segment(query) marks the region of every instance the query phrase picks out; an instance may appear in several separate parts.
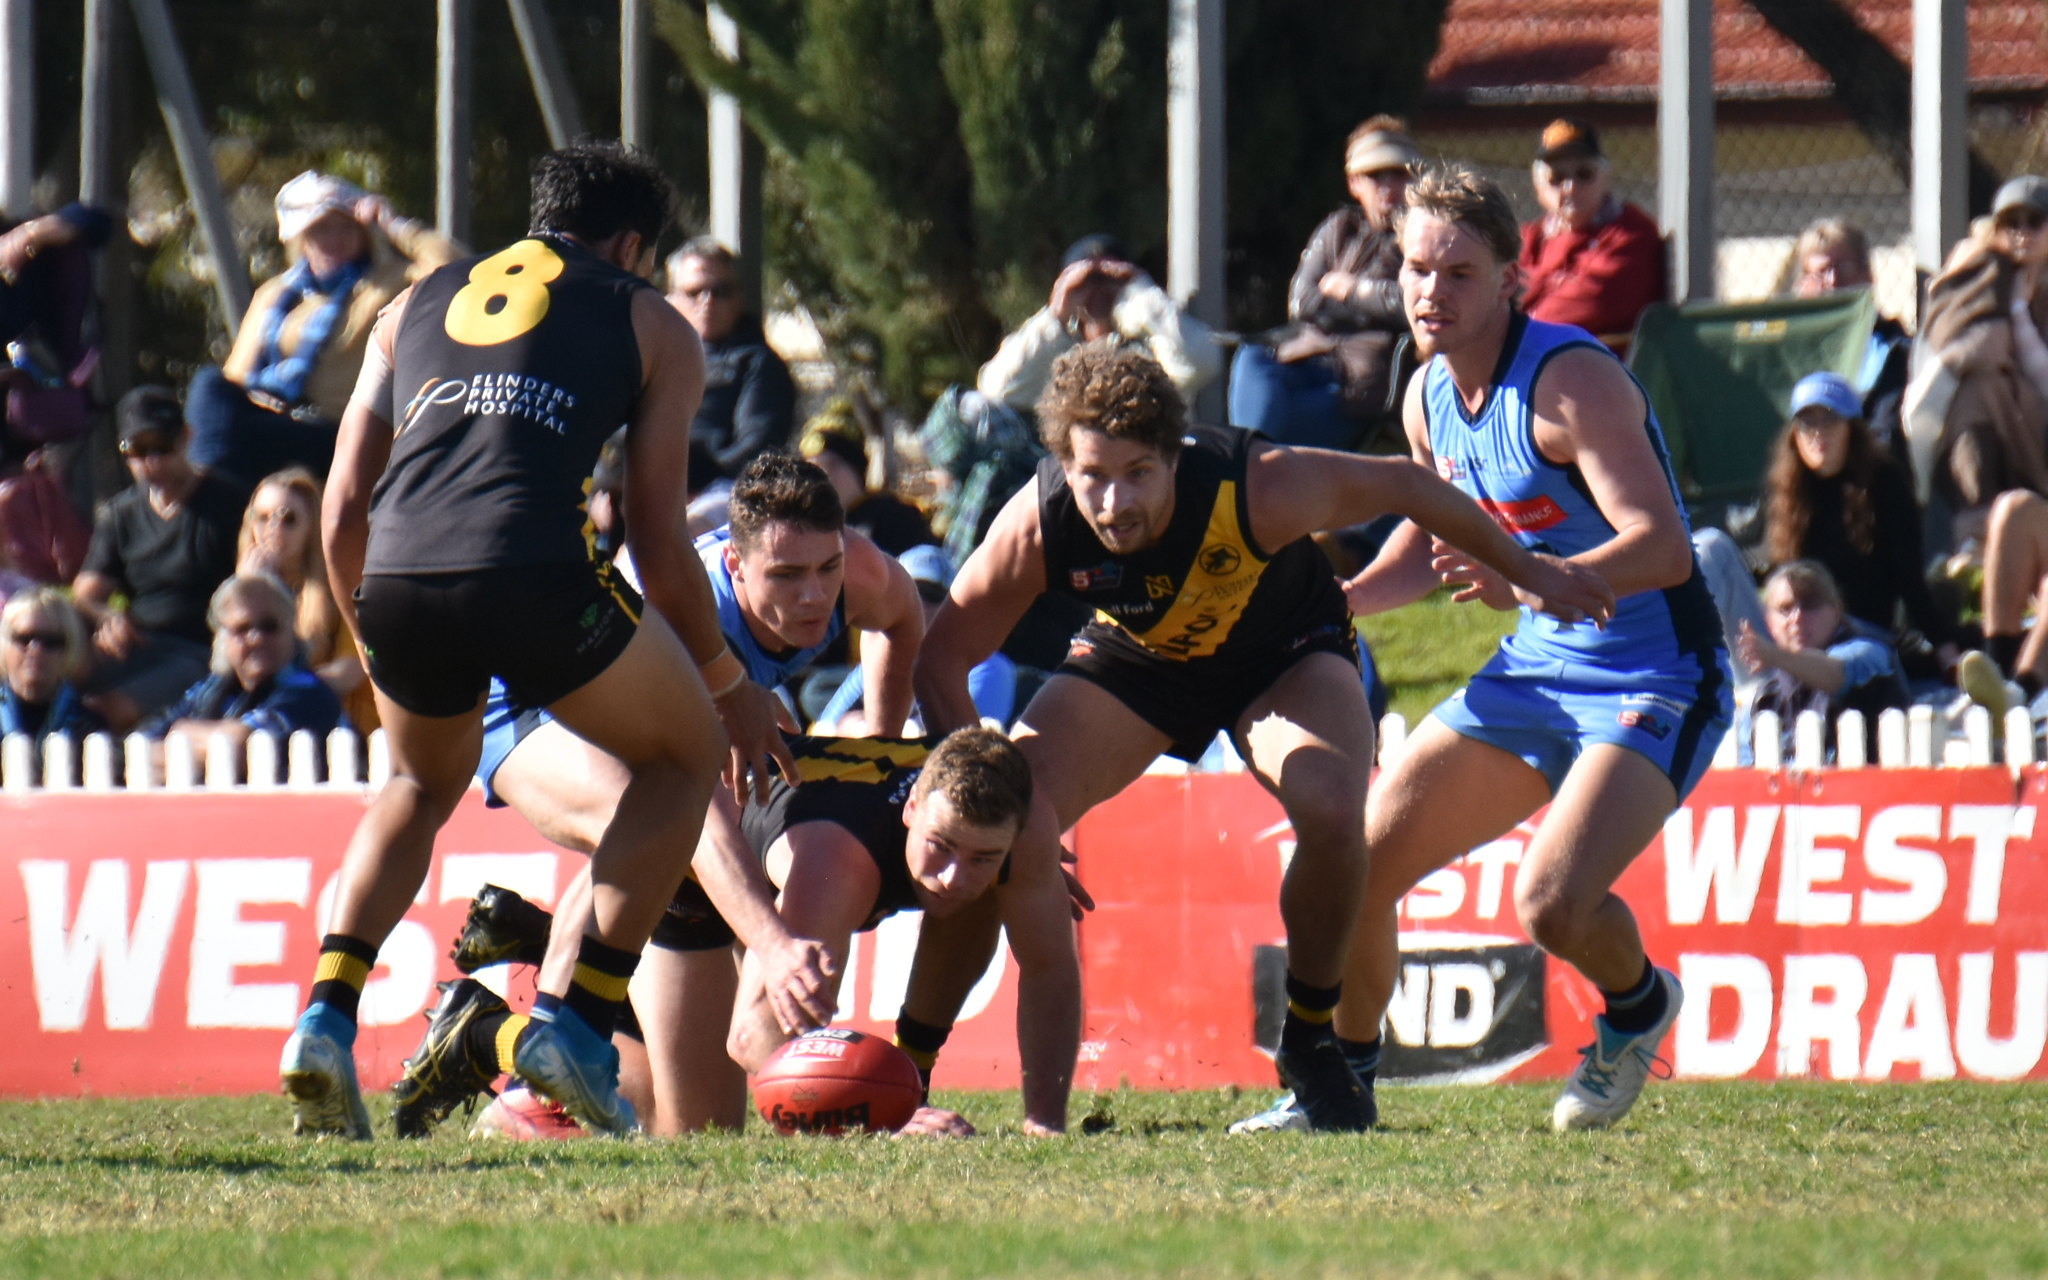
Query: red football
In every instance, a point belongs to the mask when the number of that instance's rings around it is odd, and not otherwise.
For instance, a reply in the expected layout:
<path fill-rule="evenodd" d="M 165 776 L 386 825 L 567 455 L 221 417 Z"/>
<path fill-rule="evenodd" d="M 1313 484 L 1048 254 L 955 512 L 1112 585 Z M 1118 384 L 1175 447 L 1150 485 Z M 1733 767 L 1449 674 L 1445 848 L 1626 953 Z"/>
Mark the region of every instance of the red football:
<path fill-rule="evenodd" d="M 771 1054 L 752 1083 L 755 1107 L 770 1127 L 785 1135 L 800 1133 L 836 1136 L 859 1131 L 892 1132 L 908 1122 L 921 1104 L 923 1089 L 916 1066 L 906 1054 L 883 1038 L 848 1029 L 825 1028 L 794 1038 Z"/>

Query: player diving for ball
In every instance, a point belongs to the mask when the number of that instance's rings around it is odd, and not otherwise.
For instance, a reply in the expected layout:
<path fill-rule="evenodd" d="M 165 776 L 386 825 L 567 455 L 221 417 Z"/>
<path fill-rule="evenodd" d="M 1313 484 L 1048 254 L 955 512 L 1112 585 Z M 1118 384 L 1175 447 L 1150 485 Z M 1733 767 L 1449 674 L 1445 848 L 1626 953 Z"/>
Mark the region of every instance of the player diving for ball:
<path fill-rule="evenodd" d="M 901 725 L 910 710 L 910 667 L 923 630 L 923 602 L 903 566 L 844 524 L 844 510 L 828 476 L 811 462 L 775 452 L 757 457 L 742 473 L 730 494 L 730 523 L 697 539 L 696 550 L 712 586 L 722 634 L 752 680 L 773 688 L 804 672 L 831 643 L 849 629 L 859 631 L 867 695 L 879 723 Z M 477 776 L 491 805 L 509 805 L 551 841 L 587 853 L 608 825 L 629 778 L 622 763 L 533 709 L 517 707 L 494 685 Z M 725 1055 L 719 1039 L 643 1041 L 644 1025 L 628 1015 L 614 1037 L 627 1092 L 650 1132 L 675 1133 L 739 1125 L 745 1109 L 744 1077 Z M 480 1015 L 500 1011 L 503 1001 L 473 980 L 453 984 L 433 1011 L 428 1030 L 394 1089 L 394 1120 L 400 1135 L 423 1135 L 460 1103 L 510 1069 L 510 1035 L 494 1054 L 468 1030 Z M 734 997 L 737 972 L 726 941 L 715 947 L 672 948 L 665 919 L 633 984 L 632 1015 L 653 990 L 686 1000 L 685 1016 L 714 1017 L 722 1027 Z M 535 955 L 548 917 L 502 890 L 487 889 L 474 904 L 457 957 L 473 963 Z M 584 873 L 565 890 L 540 975 L 542 989 L 574 967 L 574 927 L 587 913 L 590 880 Z M 629 531 L 638 523 L 630 503 L 623 512 Z"/>
<path fill-rule="evenodd" d="M 1521 611 L 1520 623 L 1466 688 L 1438 707 L 1371 789 L 1365 830 L 1373 855 L 1335 1027 L 1348 1056 L 1369 1079 L 1399 965 L 1396 912 L 1401 897 L 1428 874 L 1509 831 L 1544 804 L 1550 808 L 1520 859 L 1513 898 L 1520 924 L 1541 948 L 1576 967 L 1606 998 L 1593 1038 L 1552 1113 L 1557 1130 L 1607 1127 L 1635 1102 L 1683 999 L 1675 976 L 1648 961 L 1631 910 L 1611 888 L 1705 771 L 1731 719 L 1730 679 L 1720 620 L 1698 568 L 1661 432 L 1642 389 L 1599 341 L 1578 328 L 1534 322 L 1518 309 L 1517 228 L 1507 196 L 1491 181 L 1458 167 L 1432 172 L 1410 187 L 1401 231 L 1403 300 L 1425 367 L 1408 394 L 1404 418 L 1414 457 L 1484 503 L 1522 544 L 1601 572 L 1619 599 L 1603 630 L 1539 617 L 1528 595 L 1416 527 L 1402 527 L 1377 559 L 1346 586 L 1353 611 L 1366 614 L 1410 602 L 1443 582 L 1466 584 L 1456 597 Z M 1241 1129 L 1300 1127 L 1300 1110 L 1283 1106 L 1239 1125 Z"/>
<path fill-rule="evenodd" d="M 1338 583 L 1308 534 L 1397 511 L 1473 553 L 1562 619 L 1605 618 L 1613 599 L 1596 571 L 1520 546 L 1465 496 L 1413 462 L 1276 446 L 1247 431 L 1189 426 L 1181 396 L 1156 363 L 1135 349 L 1090 343 L 1060 357 L 1037 409 L 1049 458 L 997 517 L 987 538 L 961 569 L 921 648 L 915 685 L 932 729 L 973 723 L 966 673 L 993 651 L 1041 592 L 1069 593 L 1097 611 L 1072 641 L 1066 661 L 1034 697 L 1015 732 L 1035 780 L 1034 815 L 1017 842 L 1010 878 L 988 907 L 926 924 L 907 1004 L 927 1009 L 957 1008 L 968 984 L 983 970 L 1001 920 L 1019 967 L 1019 1044 L 1028 1130 L 1062 1132 L 1081 1027 L 1078 955 L 1057 836 L 1140 775 L 1164 751 L 1192 760 L 1223 730 L 1292 822 L 1298 843 L 1281 888 L 1290 998 L 1277 1062 L 1320 1129 L 1357 1130 L 1371 1124 L 1370 1098 L 1333 1042 L 1330 1024 L 1366 871 L 1365 788 L 1373 757 L 1373 728 L 1358 674 L 1355 636 Z"/>
<path fill-rule="evenodd" d="M 279 1072 L 300 1133 L 371 1137 L 352 1059 L 360 994 L 383 940 L 412 902 L 429 869 L 434 838 L 464 793 L 481 751 L 484 694 L 491 677 L 622 762 L 629 780 L 593 852 L 594 904 L 568 981 L 543 990 L 545 1007 L 512 1049 L 522 1077 L 594 1129 L 622 1133 L 634 1120 L 618 1093 L 610 1031 L 641 950 L 684 871 L 673 850 L 693 847 L 722 764 L 765 774 L 780 746 L 769 693 L 747 679 L 721 636 L 709 582 L 678 531 L 689 426 L 705 372 L 697 335 L 646 281 L 673 210 L 673 190 L 643 155 L 617 144 L 588 143 L 544 155 L 533 167 L 532 233 L 503 251 L 443 267 L 396 300 L 374 330 L 363 376 L 341 424 L 322 517 L 333 592 L 360 641 L 390 747 L 392 772 L 347 847 L 306 1010 L 283 1048 Z M 656 612 L 646 613 L 595 552 L 585 503 L 603 442 L 626 422 L 634 559 Z"/>
<path fill-rule="evenodd" d="M 982 898 L 1004 877 L 1014 841 L 1030 809 L 1032 779 L 1022 753 L 999 731 L 978 727 L 956 731 L 938 743 L 884 738 L 795 737 L 789 741 L 801 785 L 775 778 L 765 801 L 750 792 L 743 809 L 723 788 L 716 794 L 691 873 L 659 926 L 633 993 L 652 1064 L 657 1116 L 675 1114 L 662 1092 L 680 1088 L 715 1111 L 713 1123 L 736 1128 L 745 1104 L 745 1077 L 791 1036 L 831 1022 L 853 935 L 904 909 L 940 919 Z M 464 983 L 476 993 L 422 1047 L 409 1073 L 430 1061 L 440 1117 L 500 1074 L 493 1047 L 522 1021 L 472 979 Z M 927 1082 L 945 1035 L 900 1019 L 897 1036 Z M 717 991 L 695 971 L 707 961 L 730 972 L 735 939 L 747 948 L 736 997 L 717 1005 Z M 963 1136 L 973 1130 L 954 1113 L 925 1107 L 904 1131 Z"/>

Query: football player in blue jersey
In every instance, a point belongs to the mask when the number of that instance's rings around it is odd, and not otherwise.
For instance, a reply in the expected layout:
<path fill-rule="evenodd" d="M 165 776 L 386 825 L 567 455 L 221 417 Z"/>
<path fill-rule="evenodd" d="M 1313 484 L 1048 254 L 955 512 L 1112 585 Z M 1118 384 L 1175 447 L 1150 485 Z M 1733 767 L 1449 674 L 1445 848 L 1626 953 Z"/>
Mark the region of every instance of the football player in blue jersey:
<path fill-rule="evenodd" d="M 1558 1130 L 1608 1127 L 1636 1100 L 1682 1001 L 1675 975 L 1650 963 L 1628 905 L 1611 888 L 1705 771 L 1731 719 L 1730 677 L 1722 630 L 1694 554 L 1672 470 L 1646 394 L 1616 359 L 1584 330 L 1533 321 L 1517 308 L 1517 223 L 1499 186 L 1457 166 L 1427 174 L 1409 189 L 1402 229 L 1404 301 L 1424 367 L 1406 397 L 1405 422 L 1414 458 L 1469 493 L 1522 545 L 1598 571 L 1616 592 L 1615 614 L 1601 628 L 1543 617 L 1530 594 L 1413 525 L 1402 526 L 1377 560 L 1346 585 L 1352 611 L 1363 615 L 1407 603 L 1448 582 L 1461 586 L 1454 598 L 1522 611 L 1518 626 L 1466 688 L 1438 707 L 1371 787 L 1365 827 L 1372 858 L 1335 1027 L 1362 1077 L 1377 1065 L 1380 1026 L 1398 974 L 1397 904 L 1424 877 L 1550 806 L 1520 860 L 1513 902 L 1530 939 L 1583 974 L 1606 998 L 1591 1042 L 1552 1113 Z M 1304 1128 L 1298 1109 L 1283 1106 L 1241 1128 Z"/>

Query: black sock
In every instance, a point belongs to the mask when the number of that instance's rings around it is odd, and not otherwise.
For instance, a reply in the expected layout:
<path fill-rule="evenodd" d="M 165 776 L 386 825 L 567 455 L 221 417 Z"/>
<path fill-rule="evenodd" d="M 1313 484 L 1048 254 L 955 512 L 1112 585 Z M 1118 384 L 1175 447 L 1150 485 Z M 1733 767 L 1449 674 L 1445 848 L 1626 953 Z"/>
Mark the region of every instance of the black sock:
<path fill-rule="evenodd" d="M 586 935 L 582 940 L 571 986 L 562 999 L 563 1005 L 577 1014 L 604 1041 L 610 1040 L 626 997 L 630 979 L 640 959 L 639 954 L 612 947 L 593 936 Z"/>
<path fill-rule="evenodd" d="M 2036 674 L 2030 670 L 2017 673 L 2014 679 L 2030 702 L 2039 695 L 2043 687 L 2043 680 Z"/>
<path fill-rule="evenodd" d="M 1636 984 L 1622 992 L 1602 991 L 1606 1004 L 1603 1016 L 1610 1027 L 1617 1031 L 1631 1033 L 1646 1031 L 1664 1016 L 1668 1002 L 1668 996 L 1662 983 L 1658 979 L 1654 966 L 1646 959 L 1643 974 Z"/>
<path fill-rule="evenodd" d="M 352 1022 L 357 1019 L 361 993 L 370 972 L 375 965 L 379 947 L 360 939 L 340 934 L 328 934 L 323 937 L 314 980 L 308 998 L 308 1004 L 324 1004 Z"/>
<path fill-rule="evenodd" d="M 1285 981 L 1288 1005 L 1281 1034 L 1281 1049 L 1291 1052 L 1302 1052 L 1334 1038 L 1333 1017 L 1341 992 L 1341 983 L 1326 988 L 1310 986 L 1288 972 Z"/>
<path fill-rule="evenodd" d="M 1362 1083 L 1370 1087 L 1379 1064 L 1381 1045 L 1380 1037 L 1362 1041 L 1348 1039 L 1338 1036 L 1337 1042 L 1340 1049 Z"/>
<path fill-rule="evenodd" d="M 895 1044 L 909 1056 L 917 1066 L 925 1091 L 929 1094 L 931 1078 L 936 1059 L 953 1029 L 951 1025 L 940 1027 L 921 1022 L 907 1014 L 900 1014 L 896 1022 Z"/>
<path fill-rule="evenodd" d="M 2025 635 L 1988 635 L 1984 636 L 1984 651 L 1994 662 L 2002 674 L 2009 678 L 2013 676 L 2016 663 L 2025 640 Z"/>

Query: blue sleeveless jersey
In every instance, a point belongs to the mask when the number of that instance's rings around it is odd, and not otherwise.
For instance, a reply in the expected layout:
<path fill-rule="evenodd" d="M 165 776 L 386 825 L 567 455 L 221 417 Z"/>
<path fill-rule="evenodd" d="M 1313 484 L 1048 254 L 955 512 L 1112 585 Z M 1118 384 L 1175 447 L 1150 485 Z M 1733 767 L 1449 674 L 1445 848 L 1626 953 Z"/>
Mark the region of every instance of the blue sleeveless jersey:
<path fill-rule="evenodd" d="M 1487 400 L 1476 415 L 1467 415 L 1441 357 L 1425 370 L 1424 400 L 1429 446 L 1440 475 L 1475 500 L 1510 535 L 1527 548 L 1563 557 L 1578 555 L 1613 539 L 1616 531 L 1599 510 L 1577 465 L 1560 466 L 1543 458 L 1534 440 L 1532 389 L 1550 357 L 1578 346 L 1607 351 L 1592 335 L 1577 327 L 1537 322 L 1516 311 Z M 1588 665 L 1609 673 L 1668 670 L 1693 663 L 1708 668 L 1721 660 L 1710 652 L 1723 646 L 1721 623 L 1695 556 L 1689 580 L 1673 588 L 1640 592 L 1618 600 L 1613 620 L 1603 630 L 1587 623 L 1566 624 L 1523 607 L 1517 629 L 1502 642 L 1501 656 L 1524 667 L 1549 666 L 1563 674 L 1584 679 Z M 1656 455 L 1682 521 L 1685 514 L 1660 429 L 1646 395 L 1643 428 Z"/>
<path fill-rule="evenodd" d="M 770 690 L 808 669 L 815 659 L 845 631 L 845 605 L 843 589 L 822 642 L 814 646 L 772 654 L 762 648 L 745 622 L 723 554 L 730 539 L 729 526 L 723 526 L 699 536 L 694 545 L 708 576 L 715 595 L 720 629 L 731 651 L 740 659 L 750 678 Z"/>

